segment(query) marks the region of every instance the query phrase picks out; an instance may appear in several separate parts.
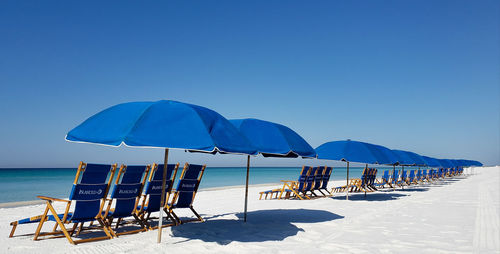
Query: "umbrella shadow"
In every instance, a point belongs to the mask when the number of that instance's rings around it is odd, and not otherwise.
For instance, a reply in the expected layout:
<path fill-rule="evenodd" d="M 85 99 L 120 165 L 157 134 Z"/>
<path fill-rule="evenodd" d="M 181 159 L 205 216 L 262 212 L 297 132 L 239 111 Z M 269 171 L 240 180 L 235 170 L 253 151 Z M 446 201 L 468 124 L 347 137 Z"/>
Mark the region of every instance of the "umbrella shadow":
<path fill-rule="evenodd" d="M 349 200 L 352 201 L 383 201 L 396 200 L 402 197 L 409 196 L 405 194 L 394 193 L 391 191 L 383 191 L 385 192 L 371 193 L 367 193 L 366 198 L 364 193 L 354 193 L 356 194 L 350 193 L 349 196 Z M 337 196 L 331 198 L 333 199 L 338 200 L 346 200 L 345 194 L 341 196 Z"/>
<path fill-rule="evenodd" d="M 242 212 L 235 215 L 241 220 L 227 219 L 209 219 L 202 223 L 190 223 L 172 227 L 172 236 L 187 238 L 185 241 L 196 239 L 206 242 L 215 242 L 221 245 L 226 245 L 234 241 L 239 242 L 253 242 L 276 241 L 281 241 L 288 237 L 296 235 L 298 232 L 305 231 L 293 224 L 296 223 L 316 223 L 330 221 L 344 218 L 344 216 L 338 215 L 327 211 L 304 209 L 277 209 L 275 210 L 264 210 L 248 212 L 247 215 L 248 220 L 245 224 L 241 219 L 243 216 Z"/>
<path fill-rule="evenodd" d="M 401 189 L 398 189 L 398 191 L 409 192 L 422 192 L 427 191 L 431 188 L 427 187 L 420 186 L 418 187 L 409 187 Z"/>

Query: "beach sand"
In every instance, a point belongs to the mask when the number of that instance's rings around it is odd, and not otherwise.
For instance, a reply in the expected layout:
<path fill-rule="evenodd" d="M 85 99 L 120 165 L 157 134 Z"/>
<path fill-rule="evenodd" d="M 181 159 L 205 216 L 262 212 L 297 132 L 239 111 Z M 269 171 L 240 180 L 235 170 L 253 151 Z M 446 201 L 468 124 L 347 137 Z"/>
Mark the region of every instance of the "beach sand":
<path fill-rule="evenodd" d="M 243 207 L 244 189 L 239 187 L 200 191 L 196 198 L 194 207 L 207 221 L 203 223 L 191 223 L 164 229 L 161 245 L 156 243 L 157 230 L 122 236 L 115 239 L 81 244 L 73 246 L 64 238 L 33 241 L 31 236 L 8 237 L 11 228 L 8 224 L 13 220 L 40 214 L 44 207 L 38 204 L 9 208 L 0 208 L 0 253 L 7 253 L 205 253 L 359 253 L 500 253 L 500 201 L 500 167 L 475 168 L 475 175 L 443 180 L 430 184 L 423 184 L 394 191 L 386 190 L 368 194 L 366 200 L 363 194 L 351 194 L 350 200 L 346 202 L 344 194 L 337 194 L 332 197 L 304 201 L 296 200 L 258 200 L 260 190 L 268 190 L 269 186 L 250 186 L 249 191 L 249 202 L 248 223 L 243 223 L 241 219 Z M 16 235 L 34 232 L 36 224 L 19 226 Z M 179 211 L 179 216 L 191 215 L 188 211 Z M 334 185 L 345 184 L 341 181 Z M 52 228 L 46 225 L 45 230 Z M 278 187 L 278 183 L 270 186 Z"/>

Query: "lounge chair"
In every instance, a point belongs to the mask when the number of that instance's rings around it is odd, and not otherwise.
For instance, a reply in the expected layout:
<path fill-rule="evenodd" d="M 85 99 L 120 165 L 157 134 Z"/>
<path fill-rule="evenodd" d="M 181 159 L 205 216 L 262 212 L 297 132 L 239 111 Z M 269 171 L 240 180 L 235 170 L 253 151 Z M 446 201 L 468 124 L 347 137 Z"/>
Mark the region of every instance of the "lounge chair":
<path fill-rule="evenodd" d="M 171 202 L 166 202 L 165 211 L 170 214 L 176 219 L 178 224 L 182 224 L 188 222 L 194 221 L 198 221 L 203 222 L 203 218 L 197 213 L 193 207 L 193 203 L 200 183 L 204 173 L 206 166 L 204 165 L 200 165 L 190 164 L 186 163 L 179 179 L 176 190 L 174 194 Z M 189 208 L 197 218 L 188 220 L 182 220 L 175 214 L 173 210 L 181 208 Z"/>
<path fill-rule="evenodd" d="M 373 184 L 377 187 L 380 187 L 385 188 L 385 185 L 387 185 L 392 188 L 392 186 L 390 182 L 390 179 L 389 170 L 384 170 L 384 172 L 381 178 L 380 179 L 376 179 L 376 182 Z"/>
<path fill-rule="evenodd" d="M 309 175 L 312 170 L 312 167 L 307 166 L 303 166 L 301 172 L 297 181 L 283 180 L 280 181 L 283 182 L 283 187 L 279 190 L 279 194 L 278 199 L 285 198 L 290 199 L 288 198 L 294 197 L 298 198 L 302 200 L 305 198 L 310 199 L 307 195 L 302 197 L 301 194 L 306 186 L 306 179 L 307 181 Z M 285 194 L 284 198 L 283 194 Z"/>
<path fill-rule="evenodd" d="M 145 185 L 141 203 L 137 208 L 136 211 L 137 216 L 144 222 L 148 229 L 154 229 L 149 222 L 152 218 L 151 213 L 159 211 L 161 206 L 161 199 L 162 185 L 164 169 L 164 165 L 153 164 L 149 174 L 148 179 Z M 174 181 L 178 170 L 179 164 L 168 164 L 167 169 L 166 175 L 165 196 L 165 204 L 167 204 L 171 194 L 173 186 Z M 171 219 L 171 223 L 163 224 L 163 227 L 171 226 L 177 224 L 177 221 L 169 214 L 167 209 L 163 208 L 167 215 L 167 219 Z"/>
<path fill-rule="evenodd" d="M 405 183 L 408 185 L 414 184 L 415 178 L 415 170 L 410 170 L 410 172 L 408 176 L 405 180 Z"/>
<path fill-rule="evenodd" d="M 328 183 L 332 173 L 333 169 L 332 167 L 328 167 L 326 165 L 322 175 L 321 185 L 317 190 L 322 194 L 325 196 L 328 196 L 322 192 L 322 190 L 326 191 L 330 196 L 331 194 L 331 192 L 327 190 L 328 186 Z"/>
<path fill-rule="evenodd" d="M 142 220 L 136 215 L 136 210 L 142 190 L 150 169 L 150 165 L 144 166 L 128 166 L 122 165 L 117 175 L 114 186 L 107 204 L 107 208 L 104 212 L 104 216 L 107 220 L 108 225 L 111 227 L 114 219 L 117 219 L 115 230 L 119 227 L 123 219 L 129 217 L 134 217 L 134 222 L 138 223 L 141 227 L 141 229 L 133 230 L 117 233 L 113 230 L 110 232 L 115 236 L 125 234 L 138 232 L 147 230 Z M 116 204 L 114 208 L 112 208 L 112 203 Z"/>
<path fill-rule="evenodd" d="M 318 195 L 314 192 L 319 190 L 322 185 L 323 176 L 325 171 L 325 168 L 327 167 L 315 167 L 315 174 L 314 176 L 313 183 L 311 191 L 312 194 L 317 197 Z M 321 194 L 324 196 L 325 196 L 323 193 Z"/>
<path fill-rule="evenodd" d="M 16 226 L 20 224 L 33 223 L 39 222 L 34 235 L 34 240 L 39 240 L 40 236 L 54 235 L 52 236 L 64 235 L 71 244 L 75 244 L 79 243 L 112 238 L 112 234 L 101 213 L 104 203 L 105 196 L 106 197 L 116 169 L 116 164 L 111 165 L 89 164 L 80 162 L 69 198 L 68 200 L 42 196 L 37 197 L 46 201 L 46 206 L 43 214 L 38 216 L 16 221 L 11 223 L 13 227 L 10 236 L 13 236 Z M 94 222 L 95 220 L 99 223 L 101 227 L 95 227 L 103 230 L 106 236 L 95 237 L 73 241 L 72 237 L 75 232 L 78 225 L 82 225 L 86 222 Z M 54 221 L 56 224 L 51 232 L 41 232 L 42 226 L 47 221 Z M 57 213 L 52 203 L 54 202 L 62 202 L 66 204 L 64 213 Z M 65 225 L 73 222 L 73 227 L 68 230 Z M 70 207 L 74 200 L 74 211 L 70 213 Z M 62 231 L 57 231 L 58 226 Z"/>

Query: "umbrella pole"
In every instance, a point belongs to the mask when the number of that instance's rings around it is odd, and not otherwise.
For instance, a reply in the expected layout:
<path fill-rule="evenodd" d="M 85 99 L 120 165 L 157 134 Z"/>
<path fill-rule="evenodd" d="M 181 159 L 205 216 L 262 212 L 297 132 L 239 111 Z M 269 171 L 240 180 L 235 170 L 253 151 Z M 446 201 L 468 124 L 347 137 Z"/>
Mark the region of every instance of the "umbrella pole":
<path fill-rule="evenodd" d="M 249 175 L 250 159 L 250 155 L 247 155 L 247 163 L 246 180 L 245 196 L 244 213 L 244 222 L 248 221 L 247 220 L 247 211 L 248 195 L 248 191 Z"/>
<path fill-rule="evenodd" d="M 366 193 L 366 180 L 367 180 L 365 176 L 364 183 L 364 196 L 366 200 L 367 191 Z M 368 173 L 368 164 L 366 164 L 365 167 L 366 171 L 364 172 Z"/>
<path fill-rule="evenodd" d="M 401 176 L 402 180 L 401 178 L 401 188 L 404 189 L 403 186 L 404 180 L 406 180 L 402 178 L 403 176 L 404 168 L 404 164 L 402 167 Z"/>
<path fill-rule="evenodd" d="M 349 163 L 347 160 L 347 169 L 346 184 L 346 200 L 348 200 L 349 186 Z"/>
<path fill-rule="evenodd" d="M 395 187 L 397 180 L 395 177 L 395 163 L 393 166 L 393 173 L 392 178 L 393 176 L 393 182 L 394 186 L 393 187 L 393 191 L 395 191 Z"/>
<path fill-rule="evenodd" d="M 161 243 L 162 230 L 163 212 L 162 210 L 164 206 L 165 202 L 165 191 L 166 179 L 168 163 L 168 155 L 169 149 L 167 148 L 165 149 L 164 162 L 163 174 L 162 183 L 161 202 L 160 208 L 159 211 L 158 228 L 158 232 L 157 243 Z"/>

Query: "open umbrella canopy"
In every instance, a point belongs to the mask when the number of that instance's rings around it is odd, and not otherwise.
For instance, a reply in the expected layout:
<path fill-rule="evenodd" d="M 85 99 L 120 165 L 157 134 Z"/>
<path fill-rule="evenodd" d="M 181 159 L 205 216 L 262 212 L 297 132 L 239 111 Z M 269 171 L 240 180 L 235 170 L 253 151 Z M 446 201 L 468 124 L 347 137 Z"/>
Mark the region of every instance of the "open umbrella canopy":
<path fill-rule="evenodd" d="M 380 157 L 380 153 L 373 151 L 376 149 L 373 145 L 363 142 L 348 140 L 343 141 L 334 141 L 325 143 L 321 145 L 315 149 L 319 159 L 335 160 L 342 161 L 375 164 L 382 160 L 386 161 L 388 159 L 384 157 L 376 158 L 378 153 Z"/>
<path fill-rule="evenodd" d="M 447 159 L 438 159 L 439 162 L 443 168 L 451 168 L 455 166 Z"/>
<path fill-rule="evenodd" d="M 483 166 L 483 164 L 482 163 L 478 161 L 472 160 L 471 163 L 471 165 L 476 166 Z"/>
<path fill-rule="evenodd" d="M 229 120 L 250 142 L 257 150 L 257 152 L 266 157 L 301 157 L 312 158 L 316 157 L 316 151 L 299 135 L 291 129 L 283 125 L 267 121 L 249 118 L 247 119 L 241 119 Z"/>
<path fill-rule="evenodd" d="M 416 166 L 425 166 L 426 164 L 425 160 L 422 157 L 422 156 L 413 152 L 407 151 L 405 151 L 408 155 L 414 161 Z"/>
<path fill-rule="evenodd" d="M 409 152 L 401 150 L 394 150 L 393 148 L 394 155 L 395 153 L 398 158 L 398 161 L 400 165 L 407 166 L 412 166 L 417 165 L 418 161 L 415 161 L 413 157 L 411 156 Z"/>
<path fill-rule="evenodd" d="M 383 146 L 373 144 L 365 143 L 369 146 L 373 147 L 372 152 L 377 158 L 377 163 L 380 164 L 393 165 L 397 165 L 398 163 L 398 157 L 394 154 L 392 150 Z"/>
<path fill-rule="evenodd" d="M 128 146 L 170 148 L 196 150 L 210 152 L 219 151 L 229 153 L 256 154 L 256 150 L 244 136 L 226 119 L 215 111 L 196 105 L 167 100 L 162 100 L 154 102 L 132 102 L 115 105 L 100 112 L 89 118 L 69 132 L 66 137 L 67 141 L 85 142 L 116 146 L 123 144 Z"/>
<path fill-rule="evenodd" d="M 422 156 L 423 160 L 424 158 L 425 164 L 426 166 L 433 167 L 441 167 L 441 165 L 437 159 L 430 157 L 426 156 Z"/>

